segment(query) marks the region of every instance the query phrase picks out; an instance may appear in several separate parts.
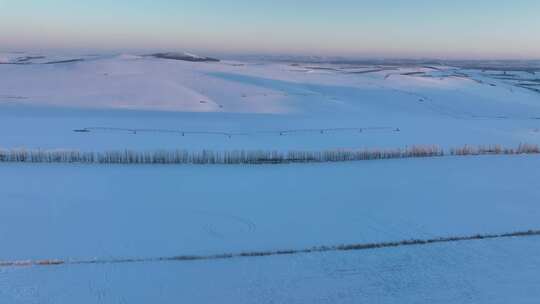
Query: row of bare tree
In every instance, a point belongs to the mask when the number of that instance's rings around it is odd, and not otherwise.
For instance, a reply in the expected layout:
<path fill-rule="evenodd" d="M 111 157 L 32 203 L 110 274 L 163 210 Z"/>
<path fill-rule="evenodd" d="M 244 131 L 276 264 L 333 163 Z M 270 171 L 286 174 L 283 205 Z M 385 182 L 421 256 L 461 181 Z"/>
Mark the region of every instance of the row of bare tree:
<path fill-rule="evenodd" d="M 520 144 L 517 148 L 513 148 L 503 147 L 500 145 L 478 146 L 477 147 L 468 145 L 458 148 L 454 148 L 450 150 L 450 154 L 458 156 L 475 155 L 500 154 L 510 155 L 517 154 L 540 154 L 540 146 L 532 144 Z"/>
<path fill-rule="evenodd" d="M 84 152 L 73 150 L 36 150 L 18 149 L 0 150 L 0 162 L 58 163 L 87 163 L 110 164 L 257 164 L 276 163 L 336 162 L 370 160 L 429 157 L 439 157 L 447 155 L 459 156 L 497 154 L 540 154 L 540 146 L 529 144 L 521 144 L 515 148 L 506 148 L 499 145 L 487 146 L 466 146 L 450 149 L 448 154 L 444 149 L 437 146 L 414 146 L 403 149 L 370 149 L 360 150 L 342 149 L 319 151 L 289 151 L 285 152 L 279 151 L 253 150 L 217 151 L 205 150 L 200 151 L 178 150 L 166 150 L 146 151 L 123 150 L 100 152 Z"/>

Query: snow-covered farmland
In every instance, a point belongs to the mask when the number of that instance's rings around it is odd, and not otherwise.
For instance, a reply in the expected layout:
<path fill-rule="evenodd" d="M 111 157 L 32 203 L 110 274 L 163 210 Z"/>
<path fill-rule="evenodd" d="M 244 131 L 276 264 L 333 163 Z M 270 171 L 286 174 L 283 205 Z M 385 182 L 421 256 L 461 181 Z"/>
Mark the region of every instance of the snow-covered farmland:
<path fill-rule="evenodd" d="M 408 247 L 367 251 L 355 251 L 336 253 L 323 253 L 275 257 L 204 261 L 189 263 L 149 263 L 94 265 L 81 265 L 73 267 L 0 269 L 0 295 L 6 303 L 21 304 L 62 303 L 174 303 L 178 302 L 203 303 L 366 303 L 486 303 L 495 304 L 518 303 L 536 303 L 539 297 L 540 243 L 539 239 L 506 239 L 453 244 L 440 244 L 429 247 Z"/>
<path fill-rule="evenodd" d="M 135 56 L 88 57 L 81 61 L 52 64 L 25 63 L 0 65 L 0 133 L 3 147 L 104 149 L 196 148 L 219 149 L 241 148 L 248 149 L 303 149 L 377 147 L 392 147 L 416 144 L 460 145 L 465 144 L 512 144 L 540 141 L 540 94 L 490 74 L 443 66 L 437 67 L 398 66 L 386 69 L 356 66 L 294 65 L 282 63 L 191 62 Z M 87 134 L 74 133 L 73 129 L 98 128 Z M 346 129 L 321 134 L 321 129 Z M 178 136 L 170 130 L 187 132 L 185 137 Z M 106 131 L 116 127 L 127 131 Z M 221 133 L 238 134 L 230 138 Z"/>
<path fill-rule="evenodd" d="M 174 302 L 207 303 L 342 303 L 407 301 L 429 303 L 533 303 L 539 296 L 534 286 L 540 284 L 539 237 L 480 240 L 402 248 L 197 261 L 154 262 L 150 260 L 181 255 L 215 255 L 257 251 L 291 250 L 327 246 L 505 233 L 540 229 L 539 155 L 488 155 L 421 159 L 400 159 L 346 163 L 213 166 L 189 165 L 121 165 L 0 163 L 0 260 L 25 265 L 25 261 L 110 261 L 106 264 L 0 267 L 0 303 L 170 303 Z M 137 55 L 79 56 L 28 54 L 0 54 L 0 148 L 65 149 L 96 152 L 126 149 L 140 151 L 173 150 L 305 150 L 382 148 L 389 149 L 431 144 L 445 148 L 474 145 L 540 143 L 540 93 L 536 90 L 537 70 L 472 68 L 448 65 L 279 63 L 273 62 L 207 61 L 198 62 Z M 114 263 L 133 259 L 147 259 L 141 263 Z"/>
<path fill-rule="evenodd" d="M 310 164 L 251 166 L 118 166 L 23 164 L 3 164 L 0 179 L 2 186 L 0 213 L 1 243 L 5 245 L 0 255 L 0 260 L 85 259 L 108 257 L 125 258 L 173 256 L 179 254 L 208 254 L 258 250 L 291 249 L 322 245 L 377 242 L 429 237 L 511 232 L 538 228 L 540 188 L 536 186 L 540 177 L 540 160 L 539 156 L 481 156 L 463 158 L 413 159 L 331 164 Z"/>

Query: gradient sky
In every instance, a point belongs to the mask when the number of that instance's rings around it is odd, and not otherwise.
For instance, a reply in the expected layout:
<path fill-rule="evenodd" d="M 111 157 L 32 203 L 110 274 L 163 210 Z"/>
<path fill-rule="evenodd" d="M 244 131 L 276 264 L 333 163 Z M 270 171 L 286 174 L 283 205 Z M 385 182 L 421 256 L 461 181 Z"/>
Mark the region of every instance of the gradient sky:
<path fill-rule="evenodd" d="M 540 58 L 540 1 L 536 0 L 275 0 L 72 0 L 0 0 L 0 49 L 60 48 L 123 49 L 164 49 L 240 53 L 266 53 L 384 57 L 494 58 Z"/>

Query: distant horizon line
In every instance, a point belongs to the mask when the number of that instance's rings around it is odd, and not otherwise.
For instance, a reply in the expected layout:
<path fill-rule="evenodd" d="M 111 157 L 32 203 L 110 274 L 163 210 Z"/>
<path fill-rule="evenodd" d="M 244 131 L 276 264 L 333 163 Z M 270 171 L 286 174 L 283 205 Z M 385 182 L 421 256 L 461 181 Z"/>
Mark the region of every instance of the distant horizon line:
<path fill-rule="evenodd" d="M 435 56 L 379 55 L 371 55 L 317 54 L 290 52 L 253 52 L 249 51 L 243 52 L 219 51 L 211 50 L 201 50 L 186 48 L 123 48 L 109 49 L 87 48 L 42 48 L 14 47 L 12 48 L 0 48 L 0 54 L 22 54 L 26 53 L 43 54 L 56 52 L 61 54 L 70 55 L 91 55 L 81 53 L 95 53 L 95 55 L 119 55 L 129 53 L 133 53 L 133 55 L 147 55 L 159 52 L 183 52 L 194 53 L 198 55 L 220 57 L 224 59 L 258 59 L 254 57 L 265 57 L 278 60 L 297 60 L 316 59 L 330 61 L 393 61 L 443 61 L 447 62 L 458 61 L 469 61 L 474 62 L 496 61 L 500 62 L 507 61 L 520 62 L 540 61 L 540 57 L 502 56 L 488 56 L 484 57 L 478 56 Z"/>

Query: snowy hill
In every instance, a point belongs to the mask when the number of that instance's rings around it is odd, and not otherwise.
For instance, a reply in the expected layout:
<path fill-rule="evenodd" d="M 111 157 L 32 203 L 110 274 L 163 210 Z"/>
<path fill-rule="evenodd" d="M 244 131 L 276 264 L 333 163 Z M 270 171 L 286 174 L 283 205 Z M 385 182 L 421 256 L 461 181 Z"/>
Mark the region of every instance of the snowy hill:
<path fill-rule="evenodd" d="M 415 144 L 435 144 L 444 146 L 468 144 L 507 144 L 513 146 L 522 142 L 539 143 L 540 96 L 536 72 L 479 70 L 442 65 L 432 66 L 404 64 L 384 65 L 305 63 L 200 62 L 172 60 L 126 54 L 103 56 L 90 55 L 68 56 L 51 55 L 41 58 L 34 54 L 11 54 L 10 61 L 33 57 L 24 64 L 0 65 L 0 99 L 3 133 L 20 124 L 20 116 L 29 111 L 49 127 L 38 130 L 44 134 L 89 127 L 136 129 L 181 130 L 192 132 L 241 133 L 246 135 L 227 138 L 203 136 L 184 137 L 181 142 L 172 141 L 168 132 L 139 133 L 137 137 L 129 137 L 113 132 L 89 135 L 82 143 L 79 136 L 70 134 L 57 144 L 48 136 L 25 138 L 36 132 L 30 124 L 21 125 L 16 133 L 5 134 L 3 146 L 64 147 L 142 148 L 146 147 L 229 148 L 259 148 L 278 149 L 301 148 L 317 149 L 321 148 L 398 147 Z M 363 134 L 347 131 L 336 131 L 321 141 L 318 129 L 365 129 Z M 279 137 L 269 136 L 267 131 L 283 134 L 284 130 L 306 130 Z M 402 130 L 398 134 L 370 131 L 381 127 Z M 49 106 L 69 108 L 71 112 L 50 110 Z M 118 135 L 123 141 L 102 139 Z M 76 121 L 71 119 L 70 114 L 82 117 Z M 39 138 L 48 138 L 44 143 Z"/>
<path fill-rule="evenodd" d="M 221 60 L 217 59 L 208 57 L 203 57 L 189 53 L 185 52 L 180 53 L 170 52 L 168 53 L 160 53 L 152 54 L 153 57 L 158 58 L 167 59 L 178 60 L 196 62 L 218 62 Z"/>

